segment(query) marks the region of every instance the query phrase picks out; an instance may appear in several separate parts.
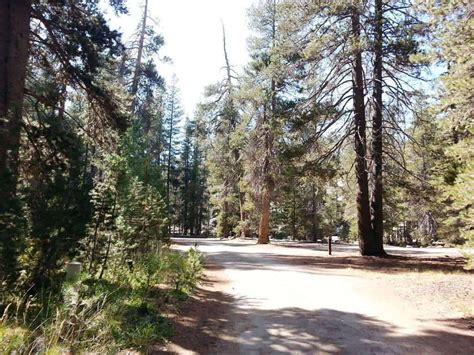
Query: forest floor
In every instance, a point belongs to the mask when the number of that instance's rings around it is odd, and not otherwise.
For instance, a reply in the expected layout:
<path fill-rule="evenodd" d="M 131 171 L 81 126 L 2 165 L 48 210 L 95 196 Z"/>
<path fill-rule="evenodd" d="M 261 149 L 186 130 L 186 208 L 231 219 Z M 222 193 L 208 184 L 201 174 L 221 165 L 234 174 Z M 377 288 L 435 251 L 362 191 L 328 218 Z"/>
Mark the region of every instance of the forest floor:
<path fill-rule="evenodd" d="M 156 353 L 203 354 L 333 353 L 442 354 L 472 354 L 474 347 L 474 272 L 464 270 L 465 260 L 456 249 L 438 248 L 404 248 L 386 247 L 392 258 L 382 259 L 357 256 L 357 246 L 350 244 L 335 244 L 332 257 L 327 255 L 327 245 L 308 243 L 275 242 L 270 245 L 255 245 L 255 241 L 244 240 L 224 241 L 209 239 L 175 239 L 175 248 L 184 250 L 196 243 L 206 257 L 206 271 L 201 284 L 195 293 L 176 314 L 172 322 L 175 335 L 165 349 L 156 347 Z"/>

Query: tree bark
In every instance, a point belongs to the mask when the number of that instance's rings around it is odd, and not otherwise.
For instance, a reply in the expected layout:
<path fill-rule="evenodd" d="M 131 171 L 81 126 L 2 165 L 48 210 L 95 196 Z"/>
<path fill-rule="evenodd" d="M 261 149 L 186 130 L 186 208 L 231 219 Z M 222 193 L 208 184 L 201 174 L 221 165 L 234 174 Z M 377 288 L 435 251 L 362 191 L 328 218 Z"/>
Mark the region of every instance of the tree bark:
<path fill-rule="evenodd" d="M 312 225 L 311 232 L 312 230 L 312 241 L 316 241 L 318 237 L 317 222 L 317 209 L 316 192 L 315 185 L 314 182 L 311 186 L 312 194 L 312 213 L 311 217 Z"/>
<path fill-rule="evenodd" d="M 386 255 L 383 246 L 383 178 L 382 174 L 383 170 L 383 158 L 382 154 L 383 148 L 383 115 L 382 111 L 383 107 L 382 94 L 383 96 L 382 79 L 382 70 L 383 50 L 382 46 L 383 36 L 383 15 L 382 0 L 375 0 L 375 20 L 374 67 L 373 111 L 372 128 L 372 161 L 373 159 L 372 182 L 371 211 L 371 222 L 374 236 L 374 255 Z"/>
<path fill-rule="evenodd" d="M 369 194 L 367 164 L 366 159 L 367 146 L 366 133 L 366 123 L 365 100 L 363 74 L 362 57 L 360 46 L 360 20 L 358 10 L 354 8 L 351 16 L 352 30 L 355 45 L 353 63 L 353 95 L 354 113 L 355 135 L 355 150 L 356 158 L 355 167 L 358 192 L 357 193 L 358 233 L 360 253 L 363 255 L 372 255 L 374 251 L 374 241 L 371 223 L 369 200 Z"/>
<path fill-rule="evenodd" d="M 271 197 L 273 193 L 273 179 L 271 173 L 272 168 L 271 163 L 273 152 L 273 134 L 265 116 L 264 114 L 263 122 L 265 133 L 264 132 L 265 148 L 265 153 L 262 172 L 263 176 L 263 185 L 261 199 L 261 213 L 259 227 L 259 231 L 258 244 L 269 244 L 269 229 L 270 213 Z M 274 92 L 273 91 L 272 104 L 272 111 L 271 118 L 273 118 L 274 108 L 275 107 Z M 274 91 L 274 81 L 272 81 L 272 88 Z"/>
<path fill-rule="evenodd" d="M 18 158 L 20 143 L 20 137 L 24 89 L 29 46 L 29 29 L 31 6 L 31 0 L 0 0 L 0 187 L 0 213 L 6 211 L 15 195 L 18 176 Z"/>
<path fill-rule="evenodd" d="M 107 247 L 105 256 L 102 265 L 100 274 L 98 279 L 102 279 L 105 270 L 107 266 L 107 264 L 109 257 L 112 241 L 112 234 L 110 230 L 109 233 L 107 241 Z M 115 212 L 117 204 L 117 199 L 118 195 L 116 191 L 115 193 L 114 202 L 112 210 L 111 217 L 113 220 L 115 217 Z"/>
<path fill-rule="evenodd" d="M 263 177 L 263 186 L 261 194 L 261 213 L 259 227 L 259 231 L 258 244 L 269 244 L 269 229 L 270 213 L 271 197 L 273 193 L 273 180 L 271 172 L 272 167 L 271 163 L 273 152 L 273 134 L 264 113 L 263 125 L 265 131 L 264 135 L 265 145 L 265 152 L 262 171 Z M 272 119 L 274 110 L 273 108 L 275 103 L 273 93 L 272 104 Z M 272 80 L 272 89 L 274 89 L 274 83 Z"/>
<path fill-rule="evenodd" d="M 245 194 L 241 191 L 239 189 L 239 203 L 240 217 L 241 233 L 241 237 L 245 238 L 249 238 L 251 237 L 251 233 L 250 229 L 248 225 L 248 217 L 246 212 L 244 208 L 245 200 Z"/>
<path fill-rule="evenodd" d="M 183 208 L 183 233 L 186 237 L 188 235 L 189 225 L 189 209 L 188 211 L 190 201 L 189 196 L 189 154 L 191 153 L 186 153 L 184 164 L 184 185 Z"/>
<path fill-rule="evenodd" d="M 16 272 L 16 257 L 20 240 L 15 219 L 19 214 L 19 206 L 16 199 L 17 189 L 23 101 L 25 81 L 29 47 L 29 30 L 31 7 L 31 0 L 0 0 L 0 257 L 1 261 L 0 280 L 8 275 L 7 282 L 15 282 Z"/>
<path fill-rule="evenodd" d="M 223 208 L 222 212 L 222 219 L 223 217 L 222 224 L 222 238 L 228 238 L 230 235 L 229 213 L 229 203 L 227 199 L 227 194 L 224 194 L 224 200 L 222 208 Z M 226 190 L 226 187 L 223 189 Z"/>
<path fill-rule="evenodd" d="M 294 185 L 292 193 L 292 236 L 292 240 L 297 240 L 298 238 L 297 220 L 296 203 L 296 190 L 295 185 Z"/>
<path fill-rule="evenodd" d="M 261 203 L 261 212 L 259 228 L 258 244 L 269 244 L 269 230 L 270 208 L 270 192 L 267 188 L 262 192 Z"/>

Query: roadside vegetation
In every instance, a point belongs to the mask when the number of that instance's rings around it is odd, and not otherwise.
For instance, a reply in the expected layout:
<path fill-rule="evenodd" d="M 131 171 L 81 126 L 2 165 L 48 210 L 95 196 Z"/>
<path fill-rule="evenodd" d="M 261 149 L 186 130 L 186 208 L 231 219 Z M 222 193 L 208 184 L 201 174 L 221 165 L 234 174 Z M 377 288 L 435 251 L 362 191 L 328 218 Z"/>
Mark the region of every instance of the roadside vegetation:
<path fill-rule="evenodd" d="M 112 261 L 109 268 L 100 279 L 87 273 L 82 273 L 72 280 L 66 280 L 64 274 L 59 274 L 50 287 L 40 290 L 34 294 L 11 294 L 6 298 L 12 301 L 4 308 L 0 323 L 0 352 L 7 354 L 14 352 L 21 354 L 41 353 L 56 354 L 65 352 L 79 353 L 88 351 L 108 353 L 126 349 L 146 352 L 150 345 L 161 343 L 173 333 L 165 314 L 166 309 L 184 300 L 195 287 L 202 270 L 202 255 L 194 248 L 183 254 L 164 246 L 158 253 L 141 257 L 131 268 L 117 260 Z"/>

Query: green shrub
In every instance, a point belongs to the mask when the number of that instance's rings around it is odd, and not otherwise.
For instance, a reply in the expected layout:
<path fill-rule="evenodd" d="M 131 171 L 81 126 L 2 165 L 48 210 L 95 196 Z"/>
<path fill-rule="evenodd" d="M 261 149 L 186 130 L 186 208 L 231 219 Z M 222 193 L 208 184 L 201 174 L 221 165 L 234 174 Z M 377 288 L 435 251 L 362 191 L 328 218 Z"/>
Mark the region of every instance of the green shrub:
<path fill-rule="evenodd" d="M 68 351 L 75 353 L 85 351 L 104 352 L 117 351 L 121 349 L 133 349 L 144 350 L 151 344 L 160 342 L 169 337 L 171 333 L 168 321 L 161 314 L 158 305 L 173 300 L 177 301 L 191 292 L 196 285 L 202 270 L 202 255 L 195 249 L 191 249 L 185 254 L 165 248 L 161 248 L 158 253 L 142 255 L 135 263 L 132 271 L 119 260 L 112 260 L 102 280 L 83 274 L 77 279 L 63 283 L 58 294 L 54 294 L 50 291 L 38 293 L 35 297 L 26 295 L 11 299 L 9 306 L 4 307 L 3 315 L 0 319 L 0 353 L 10 353 L 14 351 L 21 353 L 44 353 L 53 354 Z"/>
<path fill-rule="evenodd" d="M 177 252 L 170 251 L 164 256 L 166 259 L 169 266 L 167 274 L 167 281 L 172 285 L 174 285 L 174 291 L 181 291 L 186 293 L 192 290 L 196 284 L 202 272 L 202 258 L 201 253 L 197 249 L 191 248 L 184 254 Z"/>

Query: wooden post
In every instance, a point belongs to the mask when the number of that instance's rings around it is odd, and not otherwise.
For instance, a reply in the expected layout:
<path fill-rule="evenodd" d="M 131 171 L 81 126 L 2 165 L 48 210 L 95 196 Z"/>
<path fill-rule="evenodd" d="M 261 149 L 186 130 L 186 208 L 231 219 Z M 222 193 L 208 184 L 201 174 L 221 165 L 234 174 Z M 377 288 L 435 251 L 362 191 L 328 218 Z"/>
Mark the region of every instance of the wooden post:
<path fill-rule="evenodd" d="M 332 236 L 329 236 L 328 239 L 328 254 L 331 255 L 332 255 Z"/>

